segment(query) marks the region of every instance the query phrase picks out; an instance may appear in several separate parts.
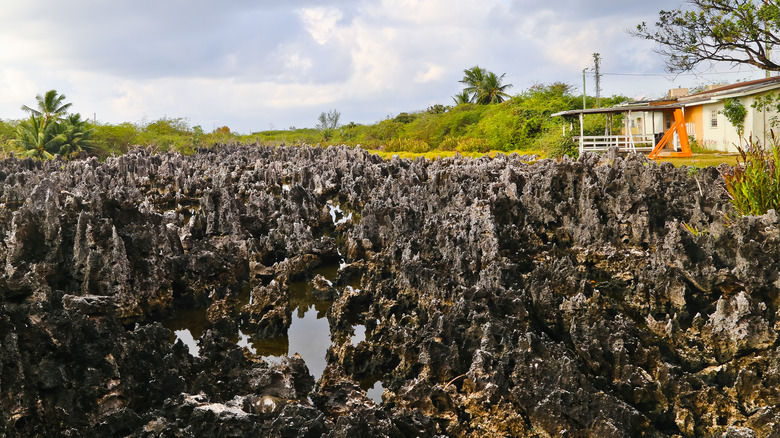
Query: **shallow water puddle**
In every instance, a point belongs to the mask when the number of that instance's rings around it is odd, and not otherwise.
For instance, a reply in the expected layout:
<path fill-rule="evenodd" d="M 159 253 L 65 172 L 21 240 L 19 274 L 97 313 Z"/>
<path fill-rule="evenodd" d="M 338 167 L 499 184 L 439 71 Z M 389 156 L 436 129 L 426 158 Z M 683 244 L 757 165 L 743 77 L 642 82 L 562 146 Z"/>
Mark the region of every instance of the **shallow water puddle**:
<path fill-rule="evenodd" d="M 244 347 L 248 348 L 251 353 L 257 354 L 256 350 L 251 341 L 249 335 L 243 333 L 240 328 L 238 334 L 238 339 L 235 343 L 240 347 Z"/>
<path fill-rule="evenodd" d="M 305 311 L 303 317 L 294 318 L 288 333 L 289 344 L 288 349 L 288 355 L 292 355 L 296 353 L 300 354 L 306 363 L 309 370 L 316 380 L 320 378 L 327 364 L 325 357 L 326 352 L 331 343 L 330 334 L 330 330 L 327 318 L 318 316 L 318 310 L 311 308 Z"/>
<path fill-rule="evenodd" d="M 195 340 L 189 329 L 183 329 L 181 330 L 175 330 L 174 334 L 177 340 L 181 340 L 188 348 L 191 355 L 195 357 L 200 357 L 199 350 L 198 341 Z"/>
<path fill-rule="evenodd" d="M 285 354 L 290 355 L 297 353 L 303 358 L 315 379 L 319 379 L 326 366 L 325 356 L 327 349 L 331 344 L 330 333 L 330 328 L 326 315 L 333 301 L 318 299 L 314 294 L 314 287 L 312 281 L 290 282 L 289 287 L 289 300 L 292 311 L 292 321 L 288 331 L 288 335 L 273 342 L 263 342 L 264 345 L 254 344 L 258 354 L 271 359 L 275 356 L 279 357 Z M 314 276 L 321 275 L 331 284 L 337 275 L 340 263 L 332 263 L 318 267 L 311 272 Z M 283 352 L 278 343 L 286 342 L 286 348 Z"/>
<path fill-rule="evenodd" d="M 175 311 L 173 316 L 162 324 L 173 332 L 173 337 L 170 341 L 175 342 L 180 339 L 188 348 L 191 355 L 195 357 L 199 357 L 199 340 L 209 326 L 209 322 L 207 318 L 206 310 L 194 309 L 181 309 Z"/>
<path fill-rule="evenodd" d="M 340 205 L 336 204 L 329 200 L 326 205 L 327 205 L 330 214 L 334 225 L 339 225 L 348 221 L 352 219 L 352 212 L 348 212 L 345 214 Z"/>
<path fill-rule="evenodd" d="M 285 355 L 289 356 L 298 353 L 304 360 L 311 374 L 318 380 L 326 367 L 326 353 L 331 344 L 330 327 L 326 315 L 333 301 L 318 299 L 316 295 L 313 280 L 293 282 L 289 284 L 289 303 L 292 310 L 292 321 L 285 337 L 255 339 L 244 324 L 239 324 L 239 330 L 232 340 L 240 347 L 246 347 L 252 354 L 256 354 L 273 363 L 279 363 Z M 172 318 L 163 324 L 173 332 L 172 342 L 180 340 L 188 347 L 191 355 L 199 358 L 199 340 L 210 325 L 205 310 L 177 310 Z M 312 270 L 312 276 L 322 275 L 331 287 L 340 270 L 344 265 L 344 260 L 326 264 Z M 381 403 L 381 395 L 384 389 L 379 379 L 372 378 L 360 385 L 363 390 L 367 391 L 367 396 L 377 403 Z M 354 346 L 367 339 L 366 326 L 356 323 L 351 341 Z M 238 308 L 252 301 L 251 291 L 248 285 L 238 298 Z M 359 290 L 361 280 L 356 278 L 343 288 Z"/>
<path fill-rule="evenodd" d="M 377 403 L 381 403 L 382 399 L 382 395 L 384 391 L 384 388 L 381 381 L 377 380 L 372 387 L 368 389 L 366 393 L 367 397 Z"/>
<path fill-rule="evenodd" d="M 361 324 L 354 326 L 353 331 L 354 329 L 354 334 L 351 338 L 351 342 L 354 346 L 366 340 L 366 326 Z"/>

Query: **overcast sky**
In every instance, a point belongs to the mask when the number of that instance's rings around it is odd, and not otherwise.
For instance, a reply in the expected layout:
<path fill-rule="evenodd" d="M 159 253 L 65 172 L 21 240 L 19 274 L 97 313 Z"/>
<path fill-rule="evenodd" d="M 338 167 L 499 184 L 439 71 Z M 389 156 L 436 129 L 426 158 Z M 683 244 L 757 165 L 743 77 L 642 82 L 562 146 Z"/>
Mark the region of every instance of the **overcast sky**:
<path fill-rule="evenodd" d="M 321 112 L 336 108 L 342 115 L 341 122 L 373 123 L 398 113 L 422 110 L 433 104 L 450 105 L 462 86 L 463 70 L 476 65 L 505 76 L 505 82 L 513 84 L 510 94 L 517 94 L 537 83 L 566 82 L 582 92 L 582 69 L 593 66 L 592 53 L 602 54 L 602 72 L 622 74 L 602 76 L 602 95 L 661 97 L 672 87 L 760 78 L 762 73 L 747 68 L 720 76 L 665 76 L 662 60 L 652 50 L 653 44 L 629 35 L 626 31 L 643 21 L 655 22 L 659 10 L 679 7 L 683 0 L 658 0 L 651 2 L 604 0 L 336 0 L 328 2 L 303 0 L 270 1 L 260 0 L 0 0 L 0 119 L 18 119 L 26 116 L 19 107 L 36 103 L 34 97 L 52 88 L 66 95 L 75 112 L 108 123 L 151 121 L 163 117 L 182 117 L 208 131 L 224 125 L 240 133 L 295 127 L 314 127 Z M 595 88 L 591 75 L 587 81 L 589 95 Z M 727 72 L 726 65 L 715 68 Z"/>

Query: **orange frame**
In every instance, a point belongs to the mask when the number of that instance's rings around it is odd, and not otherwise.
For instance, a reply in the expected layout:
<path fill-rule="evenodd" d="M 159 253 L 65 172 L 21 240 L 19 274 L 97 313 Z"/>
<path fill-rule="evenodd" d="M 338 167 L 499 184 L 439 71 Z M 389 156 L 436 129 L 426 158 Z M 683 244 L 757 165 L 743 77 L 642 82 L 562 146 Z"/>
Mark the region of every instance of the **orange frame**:
<path fill-rule="evenodd" d="M 674 122 L 648 156 L 648 158 L 653 159 L 661 158 L 659 155 L 666 144 L 672 139 L 675 132 L 679 133 L 678 134 L 681 149 L 679 152 L 675 151 L 664 153 L 664 157 L 681 158 L 692 157 L 692 152 L 689 145 L 687 130 L 682 109 L 675 109 L 674 114 Z"/>

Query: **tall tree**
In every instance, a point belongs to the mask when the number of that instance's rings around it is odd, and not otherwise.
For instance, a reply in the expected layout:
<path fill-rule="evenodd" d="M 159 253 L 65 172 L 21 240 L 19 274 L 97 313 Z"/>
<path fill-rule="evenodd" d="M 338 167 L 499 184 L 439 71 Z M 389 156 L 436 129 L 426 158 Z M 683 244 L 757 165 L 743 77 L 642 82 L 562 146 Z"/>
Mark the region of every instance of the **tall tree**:
<path fill-rule="evenodd" d="M 509 96 L 505 91 L 513 86 L 510 84 L 502 84 L 504 78 L 506 74 L 499 76 L 475 65 L 474 67 L 464 70 L 464 77 L 460 82 L 466 85 L 461 95 L 456 95 L 454 98 L 457 104 L 466 95 L 470 96 L 469 101 L 481 104 L 499 103 L 504 101 Z"/>
<path fill-rule="evenodd" d="M 43 122 L 48 124 L 52 121 L 60 121 L 72 105 L 71 103 L 64 103 L 66 96 L 64 95 L 59 95 L 55 90 L 51 90 L 42 95 L 36 95 L 37 109 L 32 108 L 26 105 L 22 105 L 22 109 L 32 115 L 44 118 Z"/>
<path fill-rule="evenodd" d="M 723 62 L 752 65 L 768 71 L 780 71 L 780 65 L 770 59 L 769 48 L 780 43 L 780 38 L 777 32 L 780 28 L 780 9 L 776 0 L 686 0 L 691 9 L 676 9 L 669 11 L 660 10 L 659 17 L 653 28 L 644 23 L 640 24 L 630 34 L 659 43 L 656 51 L 664 57 L 668 72 L 679 72 L 690 71 L 703 62 Z"/>
<path fill-rule="evenodd" d="M 53 154 L 58 152 L 61 146 L 64 142 L 64 136 L 58 133 L 58 125 L 55 123 L 46 123 L 43 117 L 38 115 L 32 114 L 30 118 L 21 122 L 17 128 L 17 132 L 16 139 L 12 140 L 13 144 L 22 149 L 25 156 L 42 159 L 49 159 L 53 158 Z"/>
<path fill-rule="evenodd" d="M 81 118 L 79 113 L 68 115 L 59 126 L 58 130 L 62 143 L 59 147 L 58 153 L 64 157 L 73 158 L 83 151 L 90 151 L 95 147 L 91 138 L 95 131 L 90 125 L 88 121 Z"/>
<path fill-rule="evenodd" d="M 315 125 L 315 129 L 322 131 L 338 129 L 339 125 L 340 116 L 341 116 L 340 112 L 333 108 L 330 112 L 323 112 L 319 115 L 318 119 L 318 123 Z"/>
<path fill-rule="evenodd" d="M 456 105 L 466 104 L 471 102 L 472 98 L 472 94 L 467 91 L 465 89 L 458 94 L 452 97 Z"/>
<path fill-rule="evenodd" d="M 470 101 L 474 101 L 480 85 L 483 81 L 486 74 L 486 70 L 475 65 L 474 67 L 464 70 L 464 78 L 458 82 L 465 84 L 464 92 L 470 96 Z"/>
<path fill-rule="evenodd" d="M 478 88 L 475 99 L 477 104 L 485 104 L 500 103 L 510 96 L 506 92 L 506 90 L 512 87 L 512 84 L 502 84 L 505 74 L 498 76 L 492 72 L 487 72 L 484 77 Z"/>
<path fill-rule="evenodd" d="M 67 114 L 68 110 L 72 104 L 64 102 L 65 96 L 59 94 L 53 89 L 42 95 L 36 95 L 37 109 L 25 105 L 21 108 L 30 114 L 29 119 L 21 121 L 16 130 L 16 138 L 11 142 L 24 151 L 24 155 L 41 159 L 52 159 L 56 153 L 67 159 L 74 158 L 82 151 L 89 151 L 94 147 L 91 138 L 95 131 L 86 120 L 82 119 L 80 114 Z"/>

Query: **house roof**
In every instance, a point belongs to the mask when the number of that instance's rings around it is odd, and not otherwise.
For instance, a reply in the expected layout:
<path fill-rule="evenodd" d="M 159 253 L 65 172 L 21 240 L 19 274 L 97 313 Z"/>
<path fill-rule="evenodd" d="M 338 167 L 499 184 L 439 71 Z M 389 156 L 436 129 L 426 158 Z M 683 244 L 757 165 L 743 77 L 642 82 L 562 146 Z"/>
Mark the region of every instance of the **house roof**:
<path fill-rule="evenodd" d="M 673 101 L 646 102 L 635 102 L 607 108 L 596 108 L 569 110 L 552 114 L 551 116 L 561 116 L 585 114 L 628 113 L 626 112 L 658 111 L 678 109 L 684 106 Z"/>
<path fill-rule="evenodd" d="M 675 99 L 669 99 L 658 101 L 635 102 L 614 107 L 571 110 L 556 113 L 551 116 L 560 116 L 586 114 L 625 113 L 631 111 L 659 111 L 680 108 L 718 101 L 728 98 L 747 96 L 780 88 L 780 76 L 766 78 L 721 86 Z"/>
<path fill-rule="evenodd" d="M 780 76 L 773 77 L 737 83 L 718 87 L 690 95 L 678 98 L 678 102 L 684 106 L 689 106 L 698 105 L 709 102 L 716 102 L 728 98 L 748 96 L 777 89 L 780 89 Z"/>

